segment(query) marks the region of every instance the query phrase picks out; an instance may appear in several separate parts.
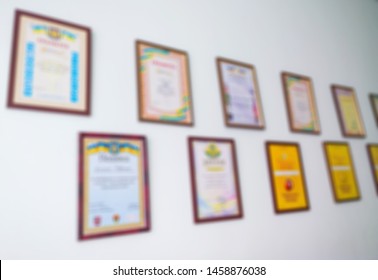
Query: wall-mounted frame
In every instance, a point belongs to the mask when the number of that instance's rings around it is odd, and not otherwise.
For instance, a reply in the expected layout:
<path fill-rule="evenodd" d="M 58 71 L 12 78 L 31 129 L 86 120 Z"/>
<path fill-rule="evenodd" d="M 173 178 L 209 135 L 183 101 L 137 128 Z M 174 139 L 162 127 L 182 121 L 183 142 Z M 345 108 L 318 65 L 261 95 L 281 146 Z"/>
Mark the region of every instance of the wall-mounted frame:
<path fill-rule="evenodd" d="M 372 93 L 368 96 L 370 97 L 370 101 L 372 108 L 374 116 L 375 121 L 378 127 L 378 94 L 374 94 Z"/>
<path fill-rule="evenodd" d="M 342 202 L 358 200 L 360 199 L 360 194 L 354 167 L 352 156 L 350 152 L 349 145 L 347 142 L 324 142 L 323 144 L 329 177 L 331 182 L 334 198 L 336 202 Z"/>
<path fill-rule="evenodd" d="M 217 64 L 219 82 L 224 115 L 225 126 L 234 127 L 260 129 L 265 129 L 265 123 L 255 67 L 252 65 L 236 61 L 218 57 L 216 60 Z"/>
<path fill-rule="evenodd" d="M 378 144 L 367 144 L 367 149 L 370 163 L 374 181 L 376 187 L 377 195 L 378 193 Z"/>
<path fill-rule="evenodd" d="M 15 16 L 13 39 L 8 97 L 8 107 L 86 115 L 90 115 L 90 104 L 91 32 L 89 28 L 59 20 L 27 12 L 17 10 Z"/>
<path fill-rule="evenodd" d="M 286 72 L 282 72 L 281 75 L 283 86 L 288 117 L 290 128 L 292 132 L 300 132 L 316 134 L 320 134 L 320 122 L 317 110 L 312 81 L 310 77 Z"/>
<path fill-rule="evenodd" d="M 331 88 L 333 96 L 334 101 L 336 108 L 342 133 L 344 137 L 358 137 L 362 138 L 365 137 L 365 130 L 357 99 L 355 92 L 353 88 L 344 86 L 336 85 L 332 85 Z"/>
<path fill-rule="evenodd" d="M 298 143 L 288 142 L 267 141 L 266 144 L 266 149 L 271 185 L 275 211 L 277 214 L 281 213 L 297 211 L 309 210 L 310 206 L 307 193 L 306 180 L 302 162 L 300 147 Z"/>
<path fill-rule="evenodd" d="M 192 187 L 192 196 L 194 219 L 196 223 L 234 219 L 241 218 L 243 214 L 241 196 L 238 173 L 235 145 L 232 139 L 188 137 Z"/>
<path fill-rule="evenodd" d="M 170 124 L 193 125 L 194 121 L 193 113 L 189 69 L 189 62 L 187 52 L 156 44 L 138 40 L 136 44 L 137 73 L 138 83 L 139 119 L 142 121 L 156 122 Z"/>
<path fill-rule="evenodd" d="M 146 231 L 150 229 L 149 196 L 147 150 L 147 139 L 143 136 L 88 133 L 81 133 L 79 139 L 79 239 L 84 240 L 94 238 Z"/>

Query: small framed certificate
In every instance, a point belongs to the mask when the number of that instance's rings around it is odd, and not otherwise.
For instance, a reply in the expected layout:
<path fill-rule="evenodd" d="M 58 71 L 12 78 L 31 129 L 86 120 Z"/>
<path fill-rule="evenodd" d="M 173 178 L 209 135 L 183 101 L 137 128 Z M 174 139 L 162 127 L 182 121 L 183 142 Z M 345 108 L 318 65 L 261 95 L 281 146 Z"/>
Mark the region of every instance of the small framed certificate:
<path fill-rule="evenodd" d="M 331 87 L 338 116 L 342 132 L 345 137 L 365 137 L 365 130 L 358 104 L 354 89 L 350 87 L 341 86 L 337 85 L 332 85 Z"/>
<path fill-rule="evenodd" d="M 378 127 L 378 94 L 370 94 L 370 100 L 374 116 L 375 121 Z"/>
<path fill-rule="evenodd" d="M 266 149 L 268 160 L 270 178 L 275 210 L 276 213 L 281 213 L 297 211 L 310 210 L 309 202 L 304 171 L 300 151 L 300 147 L 298 143 L 268 141 L 266 144 Z"/>
<path fill-rule="evenodd" d="M 223 58 L 217 58 L 217 62 L 218 74 L 220 85 L 224 116 L 225 124 L 230 127 L 235 127 L 261 129 L 265 128 L 265 123 L 260 96 L 255 67 L 252 65 Z"/>
<path fill-rule="evenodd" d="M 79 192 L 79 239 L 83 240 L 100 237 L 147 231 L 150 227 L 148 176 L 147 150 L 145 137 L 141 136 L 82 133 L 80 137 Z"/>
<path fill-rule="evenodd" d="M 329 176 L 331 181 L 334 198 L 336 202 L 342 202 L 360 199 L 360 194 L 356 177 L 353 164 L 352 156 L 351 156 L 348 143 L 344 142 L 324 142 L 323 144 L 328 170 Z"/>
<path fill-rule="evenodd" d="M 190 83 L 189 72 L 189 62 L 187 53 L 183 51 L 143 41 L 136 41 L 136 49 L 139 105 L 139 116 L 140 120 L 145 121 L 185 125 L 193 125 L 193 118 Z"/>
<path fill-rule="evenodd" d="M 188 140 L 189 146 L 192 186 L 192 194 L 194 214 L 194 219 L 196 223 L 241 218 L 243 214 L 241 197 L 238 174 L 237 161 L 234 141 L 229 139 L 191 137 Z"/>
<path fill-rule="evenodd" d="M 16 11 L 14 28 L 8 99 L 8 107 L 86 115 L 90 115 L 90 56 L 91 48 L 90 44 L 91 32 L 89 28 L 55 19 L 22 11 Z"/>
<path fill-rule="evenodd" d="M 311 78 L 301 75 L 284 72 L 281 75 L 282 79 L 288 116 L 291 131 L 296 132 L 300 132 L 318 134 L 320 133 L 320 123 L 317 110 Z"/>
<path fill-rule="evenodd" d="M 378 144 L 367 144 L 368 155 L 369 157 L 370 162 L 373 175 L 374 181 L 376 187 L 377 193 L 378 195 Z"/>

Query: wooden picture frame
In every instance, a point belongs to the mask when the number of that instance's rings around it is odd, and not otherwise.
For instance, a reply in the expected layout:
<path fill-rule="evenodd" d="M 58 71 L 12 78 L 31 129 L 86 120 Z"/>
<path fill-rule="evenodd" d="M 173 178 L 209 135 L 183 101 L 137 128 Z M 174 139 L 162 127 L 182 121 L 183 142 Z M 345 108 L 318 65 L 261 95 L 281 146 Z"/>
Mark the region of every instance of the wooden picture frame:
<path fill-rule="evenodd" d="M 10 66 L 10 76 L 8 94 L 8 108 L 16 108 L 84 115 L 90 115 L 91 79 L 91 30 L 87 27 L 48 17 L 28 12 L 17 10 L 15 16 L 12 51 Z"/>
<path fill-rule="evenodd" d="M 349 144 L 346 142 L 324 141 L 323 146 L 329 177 L 335 202 L 340 203 L 340 202 L 355 201 L 360 199 L 360 193 L 352 156 L 350 152 Z"/>
<path fill-rule="evenodd" d="M 336 109 L 342 133 L 344 137 L 349 137 L 364 138 L 366 134 L 364 125 L 362 117 L 360 111 L 357 99 L 355 92 L 353 88 L 339 85 L 331 85 L 331 88 Z"/>
<path fill-rule="evenodd" d="M 377 126 L 378 128 L 378 94 L 374 94 L 372 92 L 369 96 L 370 102 L 372 107 L 374 118 Z"/>
<path fill-rule="evenodd" d="M 373 175 L 374 183 L 376 188 L 377 194 L 378 196 L 378 144 L 373 144 L 371 143 L 366 145 L 371 169 Z"/>
<path fill-rule="evenodd" d="M 289 125 L 292 132 L 296 132 L 314 134 L 320 134 L 321 130 L 319 117 L 314 93 L 313 84 L 311 78 L 306 76 L 282 71 L 281 76 L 283 86 Z"/>
<path fill-rule="evenodd" d="M 150 225 L 149 188 L 147 142 L 145 136 L 94 133 L 80 133 L 79 139 L 79 240 L 85 240 L 94 238 L 149 231 Z"/>
<path fill-rule="evenodd" d="M 266 141 L 266 150 L 271 188 L 275 211 L 277 214 L 301 211 L 305 211 L 310 209 L 310 204 L 307 191 L 306 177 L 305 176 L 299 143 L 292 142 Z"/>
<path fill-rule="evenodd" d="M 174 124 L 192 126 L 194 122 L 192 99 L 189 69 L 189 61 L 187 53 L 184 51 L 140 40 L 136 40 L 136 57 L 137 69 L 138 87 L 139 119 L 143 121 L 168 124 Z"/>
<path fill-rule="evenodd" d="M 226 126 L 231 127 L 258 129 L 265 129 L 265 122 L 258 83 L 256 70 L 253 65 L 224 58 L 218 57 L 216 60 L 220 90 L 223 108 L 224 121 Z"/>
<path fill-rule="evenodd" d="M 243 218 L 243 213 L 241 195 L 238 172 L 235 144 L 233 139 L 194 137 L 189 137 L 188 140 L 192 188 L 192 198 L 194 219 L 195 223 L 209 222 Z"/>

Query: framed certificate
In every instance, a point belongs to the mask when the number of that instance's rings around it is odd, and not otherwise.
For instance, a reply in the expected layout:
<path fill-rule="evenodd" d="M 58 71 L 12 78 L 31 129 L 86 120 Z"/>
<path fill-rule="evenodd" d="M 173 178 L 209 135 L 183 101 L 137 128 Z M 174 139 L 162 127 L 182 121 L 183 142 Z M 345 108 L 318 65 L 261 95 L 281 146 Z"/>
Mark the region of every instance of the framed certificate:
<path fill-rule="evenodd" d="M 349 87 L 334 85 L 331 86 L 339 120 L 342 132 L 345 137 L 365 137 L 365 130 L 354 89 Z"/>
<path fill-rule="evenodd" d="M 118 135 L 83 133 L 80 136 L 79 194 L 79 239 L 83 240 L 92 238 L 146 231 L 150 229 L 147 151 L 145 136 Z"/>
<path fill-rule="evenodd" d="M 372 170 L 374 181 L 376 187 L 377 193 L 378 195 L 378 144 L 368 144 L 367 147 L 369 158 Z"/>
<path fill-rule="evenodd" d="M 239 183 L 236 153 L 234 141 L 230 139 L 207 138 L 191 137 L 188 139 L 189 145 L 192 185 L 192 194 L 195 223 L 241 218 L 243 214 L 241 197 Z"/>
<path fill-rule="evenodd" d="M 8 107 L 59 112 L 86 115 L 90 115 L 90 44 L 91 32 L 89 28 L 55 19 L 21 11 L 16 11 L 14 28 L 8 99 Z"/>
<path fill-rule="evenodd" d="M 311 78 L 301 75 L 284 72 L 281 75 L 282 79 L 288 116 L 291 131 L 318 134 L 320 133 L 320 123 L 317 110 Z"/>
<path fill-rule="evenodd" d="M 342 202 L 360 199 L 360 194 L 356 177 L 353 164 L 352 156 L 351 156 L 348 143 L 344 142 L 324 142 L 323 146 L 324 148 L 327 164 L 329 176 L 332 184 L 332 188 L 334 196 L 336 202 Z"/>
<path fill-rule="evenodd" d="M 235 127 L 261 129 L 265 127 L 264 117 L 261 102 L 255 67 L 252 65 L 227 59 L 223 58 L 217 58 L 218 77 L 219 77 L 225 124 L 230 127 Z"/>
<path fill-rule="evenodd" d="M 378 127 L 378 94 L 370 94 L 370 101 L 372 106 L 374 117 L 377 125 Z"/>
<path fill-rule="evenodd" d="M 306 210 L 310 208 L 307 192 L 305 176 L 301 157 L 299 144 L 287 142 L 266 142 L 266 149 L 268 160 L 270 178 L 275 210 L 276 213 L 281 213 Z"/>
<path fill-rule="evenodd" d="M 145 121 L 186 125 L 193 125 L 193 117 L 190 85 L 188 56 L 186 52 L 155 44 L 142 41 L 136 41 L 137 72 L 139 96 L 139 116 L 140 120 Z"/>

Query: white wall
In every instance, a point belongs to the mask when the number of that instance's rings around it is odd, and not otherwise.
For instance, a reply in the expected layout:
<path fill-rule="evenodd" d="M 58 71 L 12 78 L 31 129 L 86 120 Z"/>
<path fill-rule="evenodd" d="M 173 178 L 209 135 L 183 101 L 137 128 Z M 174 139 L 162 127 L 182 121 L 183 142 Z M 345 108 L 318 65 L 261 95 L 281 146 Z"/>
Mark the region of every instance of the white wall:
<path fill-rule="evenodd" d="M 303 259 L 343 259 L 378 258 L 378 200 L 365 148 L 366 142 L 378 142 L 378 134 L 368 98 L 368 92 L 378 92 L 378 3 L 373 0 L 149 0 L 68 0 L 64 1 L 28 0 L 0 0 L 0 178 L 0 259 L 159 259 Z M 67 20 L 91 27 L 93 33 L 92 116 L 86 117 L 11 109 L 6 108 L 9 64 L 14 13 L 16 8 Z M 152 230 L 146 233 L 79 242 L 77 238 L 78 202 L 78 134 L 82 130 L 146 135 L 148 140 L 151 194 Z M 137 38 L 185 50 L 189 53 L 195 120 L 194 128 L 142 123 L 137 120 L 137 96 L 134 43 Z M 187 140 L 188 135 L 230 137 L 236 140 L 242 194 L 245 216 L 242 220 L 195 225 L 192 216 Z M 223 122 L 215 61 L 217 55 L 254 64 L 257 69 L 267 127 L 264 131 L 225 128 Z M 299 141 L 301 146 L 311 205 L 311 211 L 292 214 L 274 215 L 264 145 L 265 140 Z M 322 132 L 320 136 L 293 134 L 289 132 L 280 77 L 282 69 L 306 75 L 313 78 Z M 340 204 L 334 203 L 321 145 L 324 140 L 349 141 L 354 159 L 362 197 L 362 201 Z M 344 139 L 341 134 L 330 90 L 331 82 L 353 86 L 356 90 L 367 132 L 366 139 Z"/>

